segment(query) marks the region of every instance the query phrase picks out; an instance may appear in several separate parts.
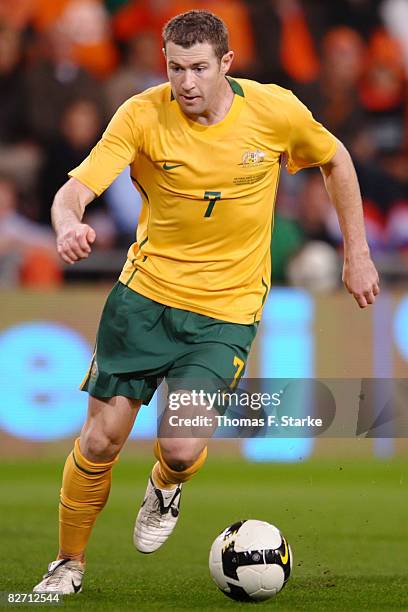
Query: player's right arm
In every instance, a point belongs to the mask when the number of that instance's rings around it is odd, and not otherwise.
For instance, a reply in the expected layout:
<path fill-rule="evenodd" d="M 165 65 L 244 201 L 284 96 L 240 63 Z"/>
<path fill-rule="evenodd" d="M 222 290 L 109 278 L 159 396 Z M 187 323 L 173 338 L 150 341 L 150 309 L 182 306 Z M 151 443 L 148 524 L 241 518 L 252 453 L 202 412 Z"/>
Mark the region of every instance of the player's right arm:
<path fill-rule="evenodd" d="M 59 190 L 56 195 L 51 210 L 52 224 L 56 233 L 57 251 L 64 262 L 72 264 L 79 260 L 87 257 L 91 251 L 91 245 L 95 240 L 96 234 L 93 228 L 86 224 L 82 223 L 83 214 L 87 205 L 94 200 L 95 196 L 94 192 L 75 178 L 70 178 Z"/>
<path fill-rule="evenodd" d="M 70 179 L 56 194 L 51 213 L 52 221 L 57 237 L 57 250 L 62 259 L 67 263 L 72 264 L 81 259 L 88 257 L 96 237 L 95 232 L 89 225 L 82 223 L 85 207 L 104 191 L 122 171 L 127 166 L 134 160 L 140 141 L 140 123 L 135 113 L 135 107 L 139 108 L 140 104 L 133 103 L 131 99 L 123 104 L 115 113 L 101 138 L 84 161 L 76 168 L 69 172 Z"/>

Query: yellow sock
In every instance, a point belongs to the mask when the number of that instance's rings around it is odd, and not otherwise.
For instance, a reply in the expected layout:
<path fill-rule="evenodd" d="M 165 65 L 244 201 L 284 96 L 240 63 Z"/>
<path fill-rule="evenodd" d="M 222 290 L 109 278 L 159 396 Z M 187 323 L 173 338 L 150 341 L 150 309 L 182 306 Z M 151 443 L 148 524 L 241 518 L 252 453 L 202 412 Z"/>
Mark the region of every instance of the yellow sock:
<path fill-rule="evenodd" d="M 182 471 L 178 471 L 173 469 L 167 464 L 162 455 L 159 441 L 156 440 L 154 451 L 155 456 L 158 460 L 154 466 L 152 472 L 152 477 L 155 484 L 158 488 L 165 489 L 169 489 L 173 488 L 178 484 L 185 482 L 191 479 L 203 465 L 207 456 L 207 447 L 204 448 L 197 459 L 194 464 Z"/>
<path fill-rule="evenodd" d="M 111 484 L 111 469 L 117 458 L 107 463 L 94 463 L 85 458 L 80 451 L 79 438 L 75 442 L 74 449 L 67 458 L 64 469 L 60 499 L 59 521 L 60 525 L 59 534 L 60 548 L 58 558 L 69 557 L 83 560 L 85 548 L 89 539 L 94 523 L 99 513 L 103 508 L 108 498 Z"/>

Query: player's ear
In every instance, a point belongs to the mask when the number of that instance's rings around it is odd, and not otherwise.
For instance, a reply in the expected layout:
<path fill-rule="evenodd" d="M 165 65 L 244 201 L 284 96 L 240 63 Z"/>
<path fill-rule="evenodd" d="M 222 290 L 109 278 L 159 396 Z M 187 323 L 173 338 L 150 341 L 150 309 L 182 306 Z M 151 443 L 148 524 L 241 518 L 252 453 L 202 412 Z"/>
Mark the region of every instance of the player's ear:
<path fill-rule="evenodd" d="M 230 49 L 221 59 L 221 71 L 223 74 L 227 74 L 230 68 L 234 58 L 234 52 Z"/>
<path fill-rule="evenodd" d="M 162 52 L 165 58 L 166 58 L 166 50 L 164 46 L 162 49 Z"/>

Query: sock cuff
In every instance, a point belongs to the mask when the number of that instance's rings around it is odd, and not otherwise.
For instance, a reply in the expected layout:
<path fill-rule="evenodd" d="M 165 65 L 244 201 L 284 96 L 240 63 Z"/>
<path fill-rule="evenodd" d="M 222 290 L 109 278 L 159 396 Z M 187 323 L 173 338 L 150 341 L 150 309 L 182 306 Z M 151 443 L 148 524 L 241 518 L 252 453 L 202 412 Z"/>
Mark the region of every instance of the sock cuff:
<path fill-rule="evenodd" d="M 93 475 L 100 474 L 109 470 L 110 470 L 117 461 L 119 456 L 115 457 L 112 461 L 103 463 L 96 463 L 92 462 L 85 457 L 82 453 L 80 447 L 80 438 L 76 438 L 74 445 L 74 448 L 72 452 L 73 461 L 76 467 L 83 472 Z"/>
<path fill-rule="evenodd" d="M 169 484 L 178 484 L 190 480 L 203 465 L 207 457 L 207 447 L 204 448 L 194 463 L 189 467 L 182 471 L 178 471 L 171 468 L 166 462 L 162 455 L 159 440 L 156 440 L 154 448 L 154 453 L 160 465 L 162 479 Z"/>

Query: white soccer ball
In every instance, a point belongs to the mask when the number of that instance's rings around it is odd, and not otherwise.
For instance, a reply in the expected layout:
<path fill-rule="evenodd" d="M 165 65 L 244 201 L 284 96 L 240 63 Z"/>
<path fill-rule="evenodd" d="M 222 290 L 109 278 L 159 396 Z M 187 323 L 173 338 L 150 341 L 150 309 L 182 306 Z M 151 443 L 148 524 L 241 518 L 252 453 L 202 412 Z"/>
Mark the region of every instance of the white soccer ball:
<path fill-rule="evenodd" d="M 241 601 L 263 601 L 275 596 L 285 585 L 290 575 L 292 567 L 292 554 L 290 546 L 278 528 L 266 522 L 257 520 L 243 520 L 235 523 L 224 530 L 215 540 L 210 550 L 209 565 L 211 576 L 221 591 L 230 598 Z"/>
<path fill-rule="evenodd" d="M 341 278 L 341 268 L 338 255 L 335 249 L 327 243 L 320 241 L 311 241 L 304 246 L 299 253 L 292 258 L 287 267 L 287 276 L 290 284 L 294 286 L 301 286 L 311 291 L 322 292 L 331 292 L 339 286 Z"/>

